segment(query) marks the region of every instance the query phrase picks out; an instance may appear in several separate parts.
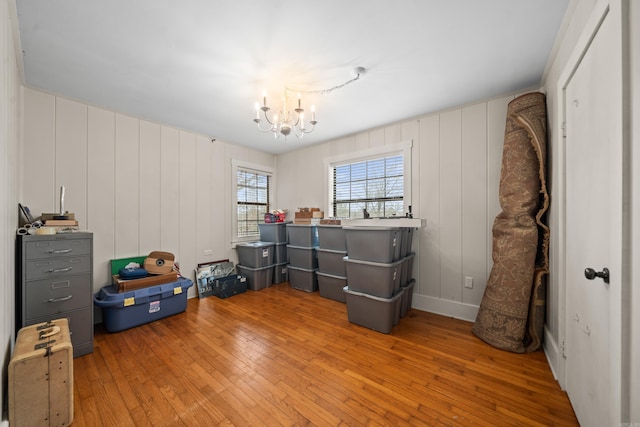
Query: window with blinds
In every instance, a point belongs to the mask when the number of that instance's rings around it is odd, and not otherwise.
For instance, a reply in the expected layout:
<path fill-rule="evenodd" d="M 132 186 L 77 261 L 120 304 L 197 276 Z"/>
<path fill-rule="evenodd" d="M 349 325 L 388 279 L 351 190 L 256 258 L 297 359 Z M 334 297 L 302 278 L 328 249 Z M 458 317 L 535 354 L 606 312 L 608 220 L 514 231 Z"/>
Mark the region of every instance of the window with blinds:
<path fill-rule="evenodd" d="M 333 216 L 341 218 L 363 218 L 365 209 L 371 217 L 387 217 L 395 215 L 404 216 L 404 160 L 403 155 L 394 155 L 363 161 L 332 166 L 333 178 L 333 195 L 332 199 Z"/>
<path fill-rule="evenodd" d="M 269 196 L 270 175 L 265 173 L 237 168 L 237 236 L 240 237 L 259 235 L 259 229 L 258 224 L 264 221 L 264 214 L 268 212 L 270 203 Z"/>

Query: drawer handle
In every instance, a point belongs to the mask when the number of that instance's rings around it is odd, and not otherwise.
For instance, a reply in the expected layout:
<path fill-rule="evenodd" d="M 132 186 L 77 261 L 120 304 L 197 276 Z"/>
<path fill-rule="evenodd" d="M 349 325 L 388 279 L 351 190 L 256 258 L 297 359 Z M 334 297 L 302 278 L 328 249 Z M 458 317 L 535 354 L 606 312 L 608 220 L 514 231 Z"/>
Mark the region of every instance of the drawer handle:
<path fill-rule="evenodd" d="M 55 273 L 62 272 L 66 272 L 72 270 L 72 267 L 70 266 L 65 268 L 59 269 L 50 269 L 49 272 Z"/>
<path fill-rule="evenodd" d="M 46 303 L 50 303 L 61 302 L 69 300 L 72 298 L 72 295 L 69 295 L 64 297 L 58 298 L 51 298 L 44 302 Z"/>
<path fill-rule="evenodd" d="M 62 250 L 49 250 L 49 253 L 52 254 L 64 254 L 72 252 L 73 249 L 64 249 Z"/>

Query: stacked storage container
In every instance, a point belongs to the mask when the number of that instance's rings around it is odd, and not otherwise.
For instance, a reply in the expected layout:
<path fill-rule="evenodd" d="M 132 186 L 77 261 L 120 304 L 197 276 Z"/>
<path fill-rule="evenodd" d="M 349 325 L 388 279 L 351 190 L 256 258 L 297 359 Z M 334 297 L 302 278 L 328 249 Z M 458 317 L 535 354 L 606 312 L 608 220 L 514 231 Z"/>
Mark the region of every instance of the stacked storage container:
<path fill-rule="evenodd" d="M 315 292 L 318 288 L 318 283 L 316 272 L 318 265 L 318 257 L 317 253 L 318 243 L 318 231 L 316 225 L 308 224 L 288 224 L 286 225 L 289 244 L 287 246 L 287 251 L 289 259 L 289 282 L 292 288 L 303 290 L 309 292 Z"/>
<path fill-rule="evenodd" d="M 247 288 L 253 290 L 259 290 L 270 286 L 273 278 L 274 264 L 273 265 L 275 243 L 259 241 L 257 242 L 240 243 L 236 244 L 236 250 L 238 254 L 239 263 L 236 267 L 239 274 L 247 278 Z"/>
<path fill-rule="evenodd" d="M 270 242 L 274 242 L 274 261 L 272 283 L 277 284 L 288 281 L 288 262 L 287 245 L 288 241 L 286 225 L 290 223 L 290 221 L 286 222 L 264 223 L 259 224 L 260 238 L 261 241 Z"/>
<path fill-rule="evenodd" d="M 344 288 L 349 321 L 383 333 L 390 333 L 392 328 L 407 311 L 410 306 L 409 296 L 413 290 L 413 281 L 408 279 L 411 274 L 413 255 L 408 256 L 407 252 L 410 247 L 413 231 L 405 227 L 365 227 L 344 227 L 348 253 L 348 257 L 345 256 L 347 284 Z"/>
<path fill-rule="evenodd" d="M 346 269 L 344 257 L 347 256 L 345 232 L 341 225 L 319 224 L 318 227 L 319 246 L 317 251 L 318 255 L 318 268 L 317 275 L 319 292 L 322 297 L 342 302 L 346 302 L 346 296 L 343 290 L 346 284 Z"/>

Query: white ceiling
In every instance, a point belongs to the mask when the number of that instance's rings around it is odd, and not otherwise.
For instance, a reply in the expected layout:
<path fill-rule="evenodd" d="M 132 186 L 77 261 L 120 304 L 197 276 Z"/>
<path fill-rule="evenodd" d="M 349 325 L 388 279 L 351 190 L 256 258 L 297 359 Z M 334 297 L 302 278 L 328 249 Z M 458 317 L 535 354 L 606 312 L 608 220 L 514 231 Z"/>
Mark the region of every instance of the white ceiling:
<path fill-rule="evenodd" d="M 16 0 L 27 85 L 87 103 L 273 153 L 279 153 L 428 113 L 539 85 L 569 0 L 372 0 L 268 1 L 246 0 Z M 318 123 L 316 130 L 302 139 L 275 140 L 271 134 L 258 132 L 252 120 L 255 116 L 254 104 L 266 89 L 272 107 L 277 107 L 286 86 L 305 91 L 317 91 L 337 86 L 352 78 L 352 69 L 360 66 L 368 69 L 361 79 L 330 93 L 303 95 L 303 106 L 316 105 Z"/>

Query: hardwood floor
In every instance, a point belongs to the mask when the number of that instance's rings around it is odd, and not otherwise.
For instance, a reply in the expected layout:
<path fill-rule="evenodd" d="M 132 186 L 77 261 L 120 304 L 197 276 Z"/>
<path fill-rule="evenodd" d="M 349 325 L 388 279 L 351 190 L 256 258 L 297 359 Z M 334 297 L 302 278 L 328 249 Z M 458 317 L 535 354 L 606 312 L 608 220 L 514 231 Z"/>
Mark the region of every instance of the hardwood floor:
<path fill-rule="evenodd" d="M 74 360 L 75 416 L 73 426 L 165 426 L 260 425 L 333 426 L 343 425 L 502 426 L 575 426 L 577 422 L 567 397 L 552 376 L 543 352 L 521 355 L 498 350 L 484 343 L 471 334 L 471 323 L 413 310 L 394 327 L 391 334 L 383 334 L 347 322 L 347 305 L 280 284 L 258 291 L 251 291 L 225 299 L 214 297 L 188 300 L 187 312 L 118 333 L 106 333 L 100 324 L 96 327 L 94 352 Z"/>

